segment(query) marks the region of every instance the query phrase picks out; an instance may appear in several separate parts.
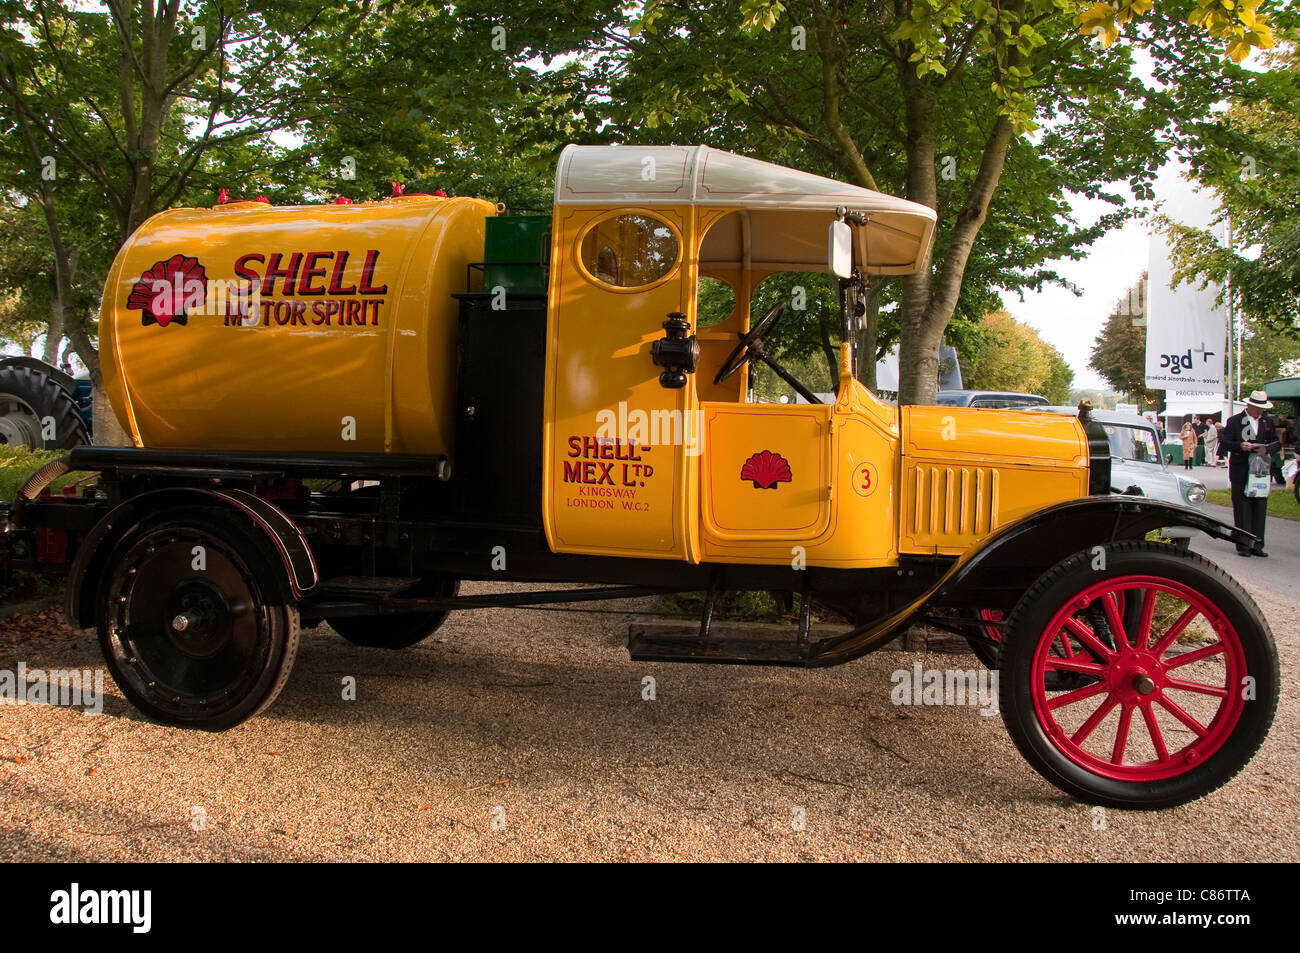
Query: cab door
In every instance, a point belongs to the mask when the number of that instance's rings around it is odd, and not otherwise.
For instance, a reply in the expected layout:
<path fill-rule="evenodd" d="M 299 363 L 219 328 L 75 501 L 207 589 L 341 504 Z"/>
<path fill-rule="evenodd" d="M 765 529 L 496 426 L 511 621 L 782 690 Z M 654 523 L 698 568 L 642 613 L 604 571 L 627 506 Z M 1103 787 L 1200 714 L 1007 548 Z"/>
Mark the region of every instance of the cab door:
<path fill-rule="evenodd" d="M 831 513 L 831 406 L 821 405 L 706 403 L 702 404 L 704 423 L 703 458 L 701 462 L 701 522 L 705 538 L 716 542 L 810 540 L 819 537 L 828 529 Z"/>

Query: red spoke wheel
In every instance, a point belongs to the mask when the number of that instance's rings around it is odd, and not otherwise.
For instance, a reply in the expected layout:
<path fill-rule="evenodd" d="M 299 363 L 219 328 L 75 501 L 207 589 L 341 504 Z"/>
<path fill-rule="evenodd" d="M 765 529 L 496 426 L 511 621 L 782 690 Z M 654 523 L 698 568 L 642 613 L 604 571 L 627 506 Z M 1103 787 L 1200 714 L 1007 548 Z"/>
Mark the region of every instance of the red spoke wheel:
<path fill-rule="evenodd" d="M 127 531 L 115 547 L 99 592 L 99 638 L 110 673 L 126 698 L 147 716 L 169 725 L 223 731 L 258 713 L 273 702 L 287 681 L 299 640 L 298 610 L 284 590 L 282 566 L 253 528 L 232 514 L 213 510 L 158 512 Z"/>
<path fill-rule="evenodd" d="M 1276 710 L 1280 679 L 1276 649 L 1268 625 L 1256 605 L 1234 580 L 1208 560 L 1155 543 L 1129 542 L 1106 546 L 1104 562 L 1091 549 L 1067 559 L 1042 577 L 1022 598 L 1008 623 L 999 655 L 1001 709 L 1010 734 L 1029 762 L 1054 785 L 1090 803 L 1123 808 L 1165 808 L 1196 799 L 1226 783 L 1248 762 L 1265 738 Z"/>

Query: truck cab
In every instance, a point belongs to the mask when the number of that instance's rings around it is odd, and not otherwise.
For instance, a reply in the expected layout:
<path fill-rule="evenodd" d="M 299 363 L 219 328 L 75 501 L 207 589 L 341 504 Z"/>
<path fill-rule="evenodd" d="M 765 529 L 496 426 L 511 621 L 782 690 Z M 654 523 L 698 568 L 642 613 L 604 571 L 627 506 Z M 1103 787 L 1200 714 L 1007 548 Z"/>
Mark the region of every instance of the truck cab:
<path fill-rule="evenodd" d="M 761 348 L 776 322 L 809 320 L 780 303 L 762 318 L 749 313 L 757 285 L 782 271 L 826 273 L 849 301 L 863 276 L 908 274 L 926 266 L 936 214 L 923 205 L 706 147 L 568 146 L 559 159 L 555 187 L 547 323 L 542 505 L 547 538 L 554 552 L 705 562 L 785 565 L 796 555 L 817 566 L 860 568 L 896 566 L 900 553 L 957 554 L 1024 512 L 1088 494 L 1089 444 L 1077 423 L 996 412 L 895 406 L 883 402 L 852 378 L 855 315 L 846 307 L 838 392 L 830 405 L 822 402 Z M 748 377 L 759 360 L 773 367 L 808 403 L 772 404 L 750 401 Z M 736 303 L 730 317 L 700 329 L 699 290 L 705 278 L 725 283 Z M 836 225 L 849 235 L 845 276 L 832 276 L 830 233 Z M 682 344 L 691 358 L 665 369 L 654 358 Z"/>

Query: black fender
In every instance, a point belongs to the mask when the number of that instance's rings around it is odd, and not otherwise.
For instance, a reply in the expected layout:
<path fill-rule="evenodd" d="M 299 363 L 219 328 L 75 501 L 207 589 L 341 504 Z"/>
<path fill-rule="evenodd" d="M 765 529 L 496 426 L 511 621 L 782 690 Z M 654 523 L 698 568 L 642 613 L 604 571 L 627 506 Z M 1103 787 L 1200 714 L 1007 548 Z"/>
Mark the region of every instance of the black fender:
<path fill-rule="evenodd" d="M 244 514 L 265 535 L 283 562 L 286 583 L 294 598 L 300 599 L 318 585 L 319 575 L 314 556 L 303 532 L 288 515 L 268 501 L 244 490 L 179 487 L 147 492 L 126 500 L 108 513 L 97 523 L 81 544 L 69 572 L 66 591 L 66 618 L 71 625 L 87 629 L 95 624 L 95 595 L 113 544 L 145 514 L 176 507 L 217 504 Z"/>
<path fill-rule="evenodd" d="M 1037 576 L 1079 550 L 1122 540 L 1141 539 L 1154 530 L 1172 526 L 1188 526 L 1214 537 L 1241 545 L 1253 544 L 1255 537 L 1199 510 L 1144 497 L 1127 495 L 1088 496 L 1044 508 L 1006 526 L 960 557 L 926 601 L 942 602 L 966 591 L 983 589 L 995 583 L 997 577 L 1031 568 Z"/>
<path fill-rule="evenodd" d="M 1002 528 L 959 557 L 933 586 L 915 599 L 884 617 L 817 644 L 806 664 L 810 667 L 838 664 L 860 656 L 880 646 L 912 624 L 929 608 L 950 604 L 997 608 L 996 591 L 1023 593 L 1041 575 L 1072 554 L 1091 547 L 1124 540 L 1142 539 L 1151 531 L 1171 526 L 1191 526 L 1216 538 L 1244 545 L 1252 545 L 1256 538 L 1198 510 L 1145 497 L 1122 495 L 1083 497 L 1038 510 Z"/>

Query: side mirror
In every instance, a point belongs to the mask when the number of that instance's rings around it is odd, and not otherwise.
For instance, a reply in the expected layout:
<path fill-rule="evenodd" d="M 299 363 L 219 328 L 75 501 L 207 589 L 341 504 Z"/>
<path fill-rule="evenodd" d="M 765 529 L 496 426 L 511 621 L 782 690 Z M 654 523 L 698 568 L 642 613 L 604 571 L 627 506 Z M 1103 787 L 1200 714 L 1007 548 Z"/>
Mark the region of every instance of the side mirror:
<path fill-rule="evenodd" d="M 846 279 L 852 277 L 852 230 L 846 222 L 836 221 L 829 226 L 828 237 L 828 262 L 831 273 L 841 278 Z"/>

